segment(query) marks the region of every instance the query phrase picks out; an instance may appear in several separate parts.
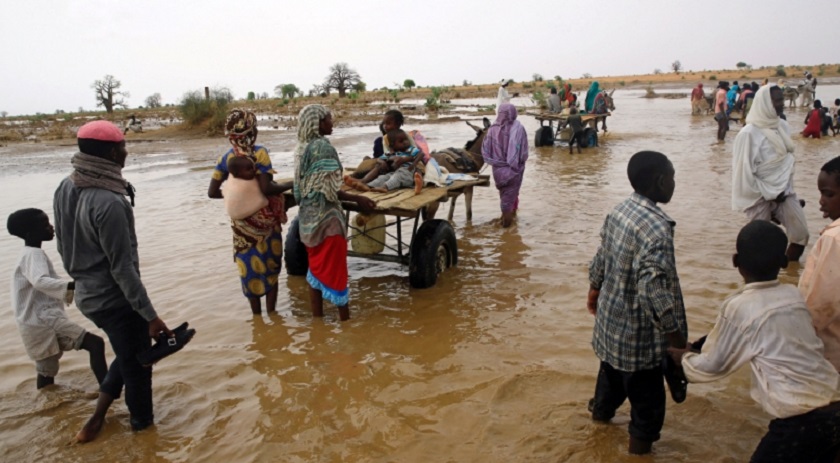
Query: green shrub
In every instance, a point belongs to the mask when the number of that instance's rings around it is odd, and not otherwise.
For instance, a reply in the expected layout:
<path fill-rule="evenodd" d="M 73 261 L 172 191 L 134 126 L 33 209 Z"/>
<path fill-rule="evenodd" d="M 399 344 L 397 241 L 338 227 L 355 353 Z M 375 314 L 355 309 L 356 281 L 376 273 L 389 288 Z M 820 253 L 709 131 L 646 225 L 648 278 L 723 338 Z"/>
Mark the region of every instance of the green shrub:
<path fill-rule="evenodd" d="M 716 75 L 711 75 L 710 77 L 709 75 L 709 80 L 714 81 L 718 80 L 717 79 Z"/>
<path fill-rule="evenodd" d="M 787 76 L 784 65 L 780 65 L 776 67 L 775 74 L 776 77 L 785 77 Z"/>
<path fill-rule="evenodd" d="M 445 88 L 439 87 L 431 87 L 432 92 L 431 96 L 427 97 L 425 104 L 426 109 L 430 111 L 438 111 L 442 107 L 441 100 L 441 96 Z"/>
<path fill-rule="evenodd" d="M 537 90 L 532 93 L 531 100 L 541 109 L 546 109 L 548 106 L 547 99 L 545 95 L 542 91 Z"/>
<path fill-rule="evenodd" d="M 624 80 L 622 80 L 618 82 L 618 85 L 623 87 L 624 85 L 625 87 L 626 83 Z"/>
<path fill-rule="evenodd" d="M 211 133 L 218 133 L 223 131 L 229 103 L 233 101 L 233 97 L 230 91 L 225 88 L 217 88 L 210 91 L 210 99 L 205 99 L 203 92 L 199 91 L 188 92 L 182 97 L 180 109 L 183 119 L 188 125 L 195 126 L 209 120 L 208 131 Z"/>

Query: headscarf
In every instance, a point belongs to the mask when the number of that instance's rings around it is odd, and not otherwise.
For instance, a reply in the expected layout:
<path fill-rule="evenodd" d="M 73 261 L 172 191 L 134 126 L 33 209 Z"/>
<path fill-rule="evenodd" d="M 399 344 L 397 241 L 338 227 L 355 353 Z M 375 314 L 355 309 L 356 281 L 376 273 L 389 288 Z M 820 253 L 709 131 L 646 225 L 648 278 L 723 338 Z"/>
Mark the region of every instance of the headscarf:
<path fill-rule="evenodd" d="M 225 122 L 225 132 L 237 155 L 253 155 L 254 147 L 258 133 L 256 116 L 253 112 L 238 108 L 230 110 Z"/>
<path fill-rule="evenodd" d="M 585 112 L 591 112 L 593 107 L 595 98 L 600 91 L 599 85 L 598 81 L 593 81 L 586 95 L 585 104 Z"/>
<path fill-rule="evenodd" d="M 567 84 L 564 84 L 564 98 L 569 104 L 573 103 L 574 99 L 574 96 L 571 90 L 573 86 L 569 83 L 565 83 Z"/>
<path fill-rule="evenodd" d="M 338 202 L 337 196 L 342 180 L 342 168 L 334 149 L 320 133 L 319 128 L 320 122 L 331 113 L 325 106 L 315 104 L 304 107 L 299 114 L 298 121 L 298 144 L 294 153 L 295 168 L 294 191 L 295 197 L 299 204 L 303 198 L 314 192 L 323 194 L 327 202 Z M 318 149 L 312 154 L 325 159 L 314 162 L 307 162 L 306 171 L 302 171 L 302 165 L 303 157 L 309 147 L 318 145 Z M 319 141 L 323 143 L 315 143 Z"/>
<path fill-rule="evenodd" d="M 514 105 L 507 103 L 500 106 L 498 116 L 493 125 L 489 128 L 484 142 L 485 146 L 490 146 L 489 150 L 482 150 L 484 161 L 494 167 L 507 167 L 515 174 L 520 174 L 524 169 L 529 147 L 527 137 L 527 133 L 521 123 L 517 119 L 517 112 Z"/>
<path fill-rule="evenodd" d="M 765 86 L 760 88 L 753 98 L 753 102 L 749 113 L 746 119 L 746 124 L 751 124 L 760 129 L 772 144 L 780 156 L 794 151 L 794 145 L 788 133 L 784 130 L 779 130 L 780 119 L 773 105 L 770 93 L 773 86 Z"/>
<path fill-rule="evenodd" d="M 318 138 L 322 137 L 319 132 L 320 121 L 326 117 L 329 111 L 325 106 L 315 104 L 305 106 L 298 115 L 298 126 L 297 137 L 298 143 L 295 150 L 294 157 L 295 171 L 298 172 L 300 160 L 308 144 Z"/>

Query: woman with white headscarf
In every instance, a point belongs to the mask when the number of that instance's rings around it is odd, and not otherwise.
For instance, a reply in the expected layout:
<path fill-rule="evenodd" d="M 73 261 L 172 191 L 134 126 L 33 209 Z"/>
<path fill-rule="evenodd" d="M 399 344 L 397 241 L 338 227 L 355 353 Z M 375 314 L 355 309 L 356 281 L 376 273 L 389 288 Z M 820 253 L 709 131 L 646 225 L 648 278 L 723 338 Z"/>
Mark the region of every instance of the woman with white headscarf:
<path fill-rule="evenodd" d="M 809 234 L 803 209 L 793 189 L 795 158 L 793 154 L 794 146 L 790 136 L 790 126 L 778 116 L 784 108 L 784 94 L 778 86 L 763 86 L 756 93 L 750 111 L 746 119 L 747 124 L 736 137 L 733 149 L 732 174 L 732 209 L 744 212 L 749 220 L 770 220 L 774 217 L 785 227 L 790 244 L 786 254 L 790 260 L 797 261 L 808 242 Z"/>
<path fill-rule="evenodd" d="M 340 320 L 349 320 L 349 299 L 347 261 L 346 223 L 341 201 L 353 201 L 364 211 L 372 211 L 376 204 L 369 198 L 340 191 L 343 184 L 343 168 L 335 149 L 324 136 L 332 134 L 333 124 L 332 117 L 328 109 L 321 105 L 308 105 L 299 113 L 298 142 L 294 155 L 295 170 L 294 185 L 294 195 L 299 208 L 298 218 L 300 239 L 307 249 L 309 268 L 306 279 L 310 286 L 310 297 L 313 316 L 323 317 L 323 298 L 338 306 Z"/>
<path fill-rule="evenodd" d="M 502 217 L 502 226 L 507 228 L 511 225 L 519 204 L 519 193 L 524 175 L 525 167 L 529 152 L 529 146 L 525 129 L 517 119 L 517 110 L 511 103 L 504 103 L 499 108 L 499 114 L 493 125 L 489 128 L 482 145 L 482 155 L 485 162 L 493 167 L 493 175 L 496 186 L 500 194 Z"/>

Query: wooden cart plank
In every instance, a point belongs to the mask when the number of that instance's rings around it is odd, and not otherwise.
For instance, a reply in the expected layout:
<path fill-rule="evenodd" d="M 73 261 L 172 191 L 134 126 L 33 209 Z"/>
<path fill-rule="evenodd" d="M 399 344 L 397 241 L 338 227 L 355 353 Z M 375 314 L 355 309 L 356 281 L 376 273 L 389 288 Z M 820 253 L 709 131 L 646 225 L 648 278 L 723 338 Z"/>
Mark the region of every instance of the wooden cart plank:
<path fill-rule="evenodd" d="M 370 198 L 375 202 L 377 211 L 383 214 L 414 218 L 419 210 L 437 201 L 443 201 L 448 197 L 462 192 L 464 188 L 478 186 L 489 186 L 489 175 L 477 175 L 475 180 L 457 180 L 445 187 L 438 187 L 430 186 L 424 187 L 420 194 L 415 195 L 413 188 L 400 189 L 383 193 L 375 192 L 362 192 L 352 189 L 346 185 L 342 185 L 342 190 L 358 195 Z M 287 191 L 285 194 L 288 207 L 296 206 L 292 191 Z M 354 203 L 344 202 L 344 208 L 353 211 L 357 210 Z M 276 179 L 277 183 L 291 182 L 292 178 Z"/>

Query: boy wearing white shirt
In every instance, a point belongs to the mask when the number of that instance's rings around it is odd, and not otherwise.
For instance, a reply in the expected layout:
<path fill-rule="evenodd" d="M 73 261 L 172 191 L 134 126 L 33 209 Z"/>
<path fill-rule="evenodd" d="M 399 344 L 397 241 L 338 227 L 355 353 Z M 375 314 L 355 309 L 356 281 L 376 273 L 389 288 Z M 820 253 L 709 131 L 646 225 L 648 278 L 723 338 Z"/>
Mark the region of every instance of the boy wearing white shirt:
<path fill-rule="evenodd" d="M 785 253 L 787 238 L 780 228 L 767 221 L 758 220 L 748 224 L 739 232 L 733 263 L 739 270 L 747 284 L 724 302 L 716 322 L 700 353 L 686 349 L 668 348 L 669 352 L 676 362 L 681 364 L 689 382 L 700 383 L 722 379 L 749 362 L 752 372 L 751 395 L 773 419 L 751 458 L 751 462 L 832 462 L 840 449 L 840 376 L 823 355 L 823 344 L 817 336 L 803 299 L 796 287 L 782 284 L 777 279 L 779 270 L 787 265 Z"/>
<path fill-rule="evenodd" d="M 54 383 L 54 377 L 59 371 L 59 361 L 63 351 L 85 349 L 90 353 L 90 364 L 98 383 L 102 382 L 107 372 L 103 339 L 90 333 L 67 318 L 63 304 L 72 302 L 74 282 L 59 279 L 47 255 L 41 248 L 41 243 L 54 239 L 54 230 L 46 214 L 38 209 L 23 209 L 13 213 L 8 217 L 7 226 L 9 233 L 24 240 L 25 246 L 13 273 L 11 295 L 16 320 L 27 354 L 35 361 L 37 374 L 36 384 L 37 390 Z"/>

